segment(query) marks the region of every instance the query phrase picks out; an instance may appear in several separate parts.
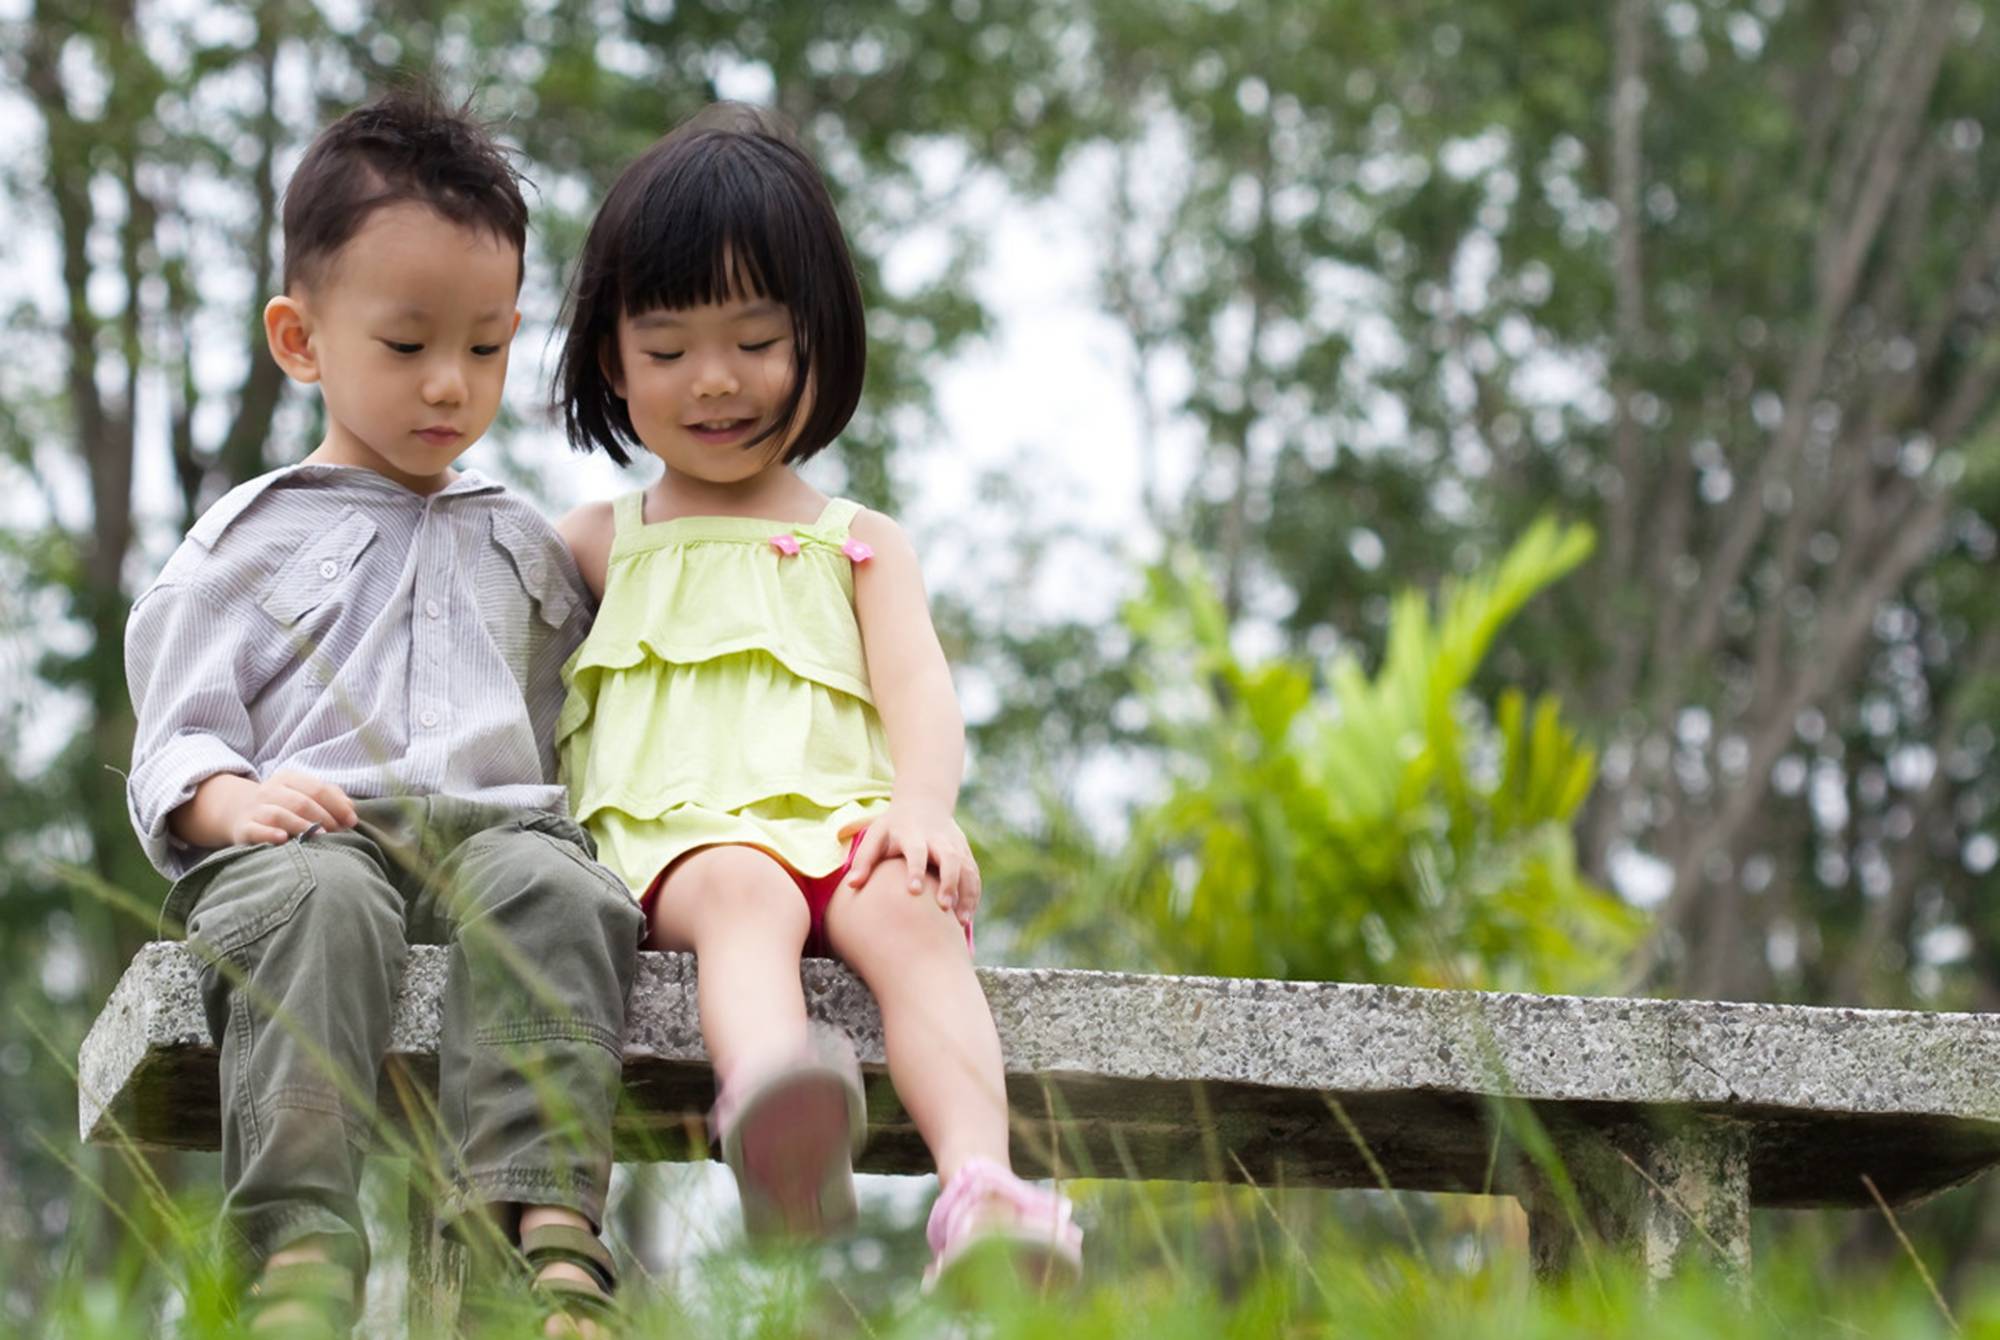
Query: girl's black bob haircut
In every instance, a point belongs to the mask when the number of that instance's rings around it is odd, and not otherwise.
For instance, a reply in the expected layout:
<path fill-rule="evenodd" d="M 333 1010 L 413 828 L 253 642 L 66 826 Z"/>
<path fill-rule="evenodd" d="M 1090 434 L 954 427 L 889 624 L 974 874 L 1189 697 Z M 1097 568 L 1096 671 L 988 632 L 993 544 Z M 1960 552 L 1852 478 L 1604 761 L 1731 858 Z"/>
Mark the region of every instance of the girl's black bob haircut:
<path fill-rule="evenodd" d="M 718 102 L 656 142 L 619 176 L 591 224 L 566 302 L 567 331 L 555 377 L 555 396 L 571 447 L 584 453 L 601 448 L 621 466 L 631 463 L 628 447 L 642 449 L 623 398 L 614 393 L 606 368 L 616 366 L 619 317 L 755 297 L 783 303 L 791 315 L 794 359 L 793 389 L 775 419 L 746 450 L 791 432 L 806 407 L 784 461 L 799 463 L 818 453 L 846 427 L 859 401 L 866 366 L 866 336 L 859 283 L 833 203 L 819 171 L 772 114 L 747 105 Z"/>

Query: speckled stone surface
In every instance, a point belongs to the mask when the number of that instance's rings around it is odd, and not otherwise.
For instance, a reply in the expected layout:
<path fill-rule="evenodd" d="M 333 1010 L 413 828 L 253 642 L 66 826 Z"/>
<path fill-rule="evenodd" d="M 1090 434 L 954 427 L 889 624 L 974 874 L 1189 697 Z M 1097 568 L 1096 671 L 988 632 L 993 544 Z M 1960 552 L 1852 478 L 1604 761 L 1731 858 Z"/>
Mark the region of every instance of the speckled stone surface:
<path fill-rule="evenodd" d="M 1559 1139 L 1586 1130 L 1642 1147 L 1659 1122 L 1692 1116 L 1729 1118 L 1745 1130 L 1750 1197 L 1761 1205 L 1868 1204 L 1862 1172 L 1899 1202 L 1960 1183 L 2000 1160 L 2000 1016 L 1438 991 L 1378 986 L 992 968 L 980 973 L 1004 1046 L 1020 1161 L 1029 1168 L 1123 1176 L 1239 1178 L 1238 1161 L 1257 1179 L 1332 1186 L 1378 1184 L 1372 1160 L 1397 1186 L 1439 1190 L 1504 1189 L 1513 1163 L 1503 1149 L 1509 1107 L 1535 1114 Z M 195 960 L 183 945 L 151 944 L 136 958 L 83 1046 L 80 1111 L 85 1138 L 108 1139 L 119 1126 L 140 1143 L 211 1147 L 216 1139 L 215 1058 L 195 993 Z M 627 1045 L 628 1112 L 619 1132 L 624 1157 L 678 1158 L 701 1154 L 700 1117 L 711 1098 L 689 957 L 645 954 L 635 989 Z M 844 968 L 810 959 L 801 970 L 810 1011 L 848 1031 L 870 1073 L 871 1142 L 861 1166 L 883 1171 L 922 1170 L 924 1151 L 881 1075 L 881 1025 L 870 995 Z M 393 1033 L 397 1062 L 427 1080 L 439 1027 L 444 950 L 415 949 Z"/>

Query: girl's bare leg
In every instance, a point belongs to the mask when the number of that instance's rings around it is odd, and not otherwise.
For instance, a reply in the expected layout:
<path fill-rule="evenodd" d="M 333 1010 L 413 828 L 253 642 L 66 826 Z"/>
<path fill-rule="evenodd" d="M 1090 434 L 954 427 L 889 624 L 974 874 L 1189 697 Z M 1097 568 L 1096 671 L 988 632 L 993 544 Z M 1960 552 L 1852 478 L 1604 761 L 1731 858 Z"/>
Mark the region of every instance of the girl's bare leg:
<path fill-rule="evenodd" d="M 1001 1050 L 991 1013 L 977 980 L 961 923 L 936 903 L 934 879 L 915 895 L 909 891 L 905 862 L 895 858 L 880 863 L 861 890 L 840 889 L 826 910 L 826 932 L 835 951 L 866 982 L 881 1008 L 890 1075 L 898 1095 L 930 1149 L 942 1182 L 948 1184 L 965 1160 L 983 1156 L 1008 1169 L 1008 1123 Z"/>
<path fill-rule="evenodd" d="M 762 851 L 742 846 L 717 846 L 697 850 L 679 861 L 668 874 L 654 903 L 650 931 L 654 947 L 695 952 L 699 964 L 698 997 L 704 1041 L 718 1079 L 737 1079 L 741 1069 L 751 1074 L 797 1055 L 807 1038 L 805 1005 L 800 980 L 800 961 L 810 917 L 796 882 L 776 860 Z"/>

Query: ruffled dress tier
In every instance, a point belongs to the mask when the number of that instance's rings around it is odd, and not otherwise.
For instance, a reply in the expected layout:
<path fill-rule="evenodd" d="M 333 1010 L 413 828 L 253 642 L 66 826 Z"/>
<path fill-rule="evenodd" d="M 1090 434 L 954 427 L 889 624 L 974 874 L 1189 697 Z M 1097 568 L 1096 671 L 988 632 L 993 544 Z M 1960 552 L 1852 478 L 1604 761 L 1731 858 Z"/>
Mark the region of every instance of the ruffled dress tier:
<path fill-rule="evenodd" d="M 894 778 L 886 737 L 874 707 L 854 604 L 853 567 L 870 555 L 848 532 L 859 505 L 834 498 L 810 526 L 754 518 L 697 516 L 646 524 L 638 492 L 617 498 L 602 604 L 593 628 L 565 668 L 567 696 L 557 729 L 557 753 L 576 817 L 596 838 L 600 858 L 639 898 L 662 870 L 687 851 L 714 844 L 745 844 L 766 850 L 801 876 L 822 877 L 842 867 L 851 835 L 887 806 Z"/>

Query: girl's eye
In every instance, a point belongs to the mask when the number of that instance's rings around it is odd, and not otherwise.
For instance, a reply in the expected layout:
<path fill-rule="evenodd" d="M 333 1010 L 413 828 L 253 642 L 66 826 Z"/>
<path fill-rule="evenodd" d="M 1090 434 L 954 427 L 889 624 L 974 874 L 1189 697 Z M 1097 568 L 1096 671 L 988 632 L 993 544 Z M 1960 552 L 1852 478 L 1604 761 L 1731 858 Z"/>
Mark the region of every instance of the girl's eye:
<path fill-rule="evenodd" d="M 677 360 L 682 356 L 680 352 L 667 352 L 647 351 L 647 356 L 655 362 L 671 362 Z"/>
<path fill-rule="evenodd" d="M 779 342 L 776 337 L 760 342 L 742 344 L 738 346 L 742 351 L 752 353 L 761 352 L 772 347 Z"/>
<path fill-rule="evenodd" d="M 396 354 L 411 355 L 421 351 L 424 346 L 420 343 L 413 343 L 385 340 L 381 341 Z"/>

